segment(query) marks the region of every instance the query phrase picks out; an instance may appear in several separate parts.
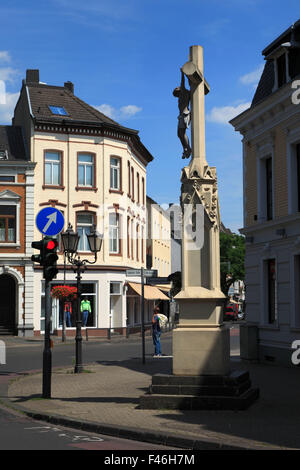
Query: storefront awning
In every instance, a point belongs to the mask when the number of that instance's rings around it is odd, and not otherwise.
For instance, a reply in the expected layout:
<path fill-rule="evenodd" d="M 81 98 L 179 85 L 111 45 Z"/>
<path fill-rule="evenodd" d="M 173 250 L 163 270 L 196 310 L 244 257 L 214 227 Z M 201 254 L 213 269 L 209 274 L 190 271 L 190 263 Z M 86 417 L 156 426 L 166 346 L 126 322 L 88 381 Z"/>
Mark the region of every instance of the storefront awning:
<path fill-rule="evenodd" d="M 162 291 L 164 292 L 168 292 L 170 291 L 172 287 L 171 284 L 167 285 L 158 285 L 158 284 L 154 287 L 156 287 Z"/>
<path fill-rule="evenodd" d="M 168 297 L 156 287 L 154 286 L 144 285 L 144 298 L 148 300 L 169 300 L 169 297 Z M 141 296 L 141 284 L 137 283 L 129 282 L 128 284 L 137 294 Z"/>

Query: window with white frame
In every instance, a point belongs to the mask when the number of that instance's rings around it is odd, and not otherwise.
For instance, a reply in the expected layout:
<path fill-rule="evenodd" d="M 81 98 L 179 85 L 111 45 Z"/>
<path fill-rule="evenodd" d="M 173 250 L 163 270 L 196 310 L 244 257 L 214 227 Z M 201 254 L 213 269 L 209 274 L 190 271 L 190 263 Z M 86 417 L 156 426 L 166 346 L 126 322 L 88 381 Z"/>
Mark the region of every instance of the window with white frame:
<path fill-rule="evenodd" d="M 0 243 L 16 243 L 16 206 L 10 206 L 0 205 Z"/>
<path fill-rule="evenodd" d="M 82 251 L 85 252 L 90 251 L 87 236 L 91 233 L 94 223 L 94 215 L 89 213 L 78 213 L 77 216 L 77 231 L 80 236 L 79 242 L 78 245 L 78 251 Z"/>
<path fill-rule="evenodd" d="M 110 162 L 110 188 L 114 190 L 121 190 L 121 162 L 120 158 L 115 157 L 111 157 Z"/>
<path fill-rule="evenodd" d="M 120 252 L 120 218 L 119 214 L 115 213 L 110 213 L 109 216 L 109 253 L 112 254 L 119 254 Z"/>
<path fill-rule="evenodd" d="M 78 156 L 78 186 L 89 186 L 93 187 L 94 185 L 94 155 L 85 153 L 79 153 Z"/>
<path fill-rule="evenodd" d="M 20 235 L 19 231 L 20 221 L 20 201 L 21 197 L 17 194 L 8 190 L 6 190 L 0 193 L 0 244 L 4 246 L 5 245 L 18 245 L 20 242 Z"/>
<path fill-rule="evenodd" d="M 53 185 L 57 186 L 61 185 L 61 169 L 62 159 L 61 152 L 57 151 L 46 151 L 44 159 L 44 169 L 45 173 L 44 177 L 44 181 L 46 185 Z"/>

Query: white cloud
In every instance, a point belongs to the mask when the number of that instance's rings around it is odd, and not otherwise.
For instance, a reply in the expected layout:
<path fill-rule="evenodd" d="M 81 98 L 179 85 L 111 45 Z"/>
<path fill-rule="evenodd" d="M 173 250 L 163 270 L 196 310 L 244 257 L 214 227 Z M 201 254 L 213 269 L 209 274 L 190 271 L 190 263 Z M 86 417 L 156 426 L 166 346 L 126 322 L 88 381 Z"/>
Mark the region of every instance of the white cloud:
<path fill-rule="evenodd" d="M 126 105 L 128 106 L 121 107 L 120 110 L 121 114 L 125 117 L 129 117 L 128 118 L 133 116 L 142 110 L 142 108 L 135 105 Z"/>
<path fill-rule="evenodd" d="M 11 120 L 13 116 L 15 106 L 17 101 L 19 97 L 19 92 L 15 93 L 11 93 L 7 92 L 5 94 L 5 102 L 4 104 L 2 100 L 0 103 L 0 124 L 11 124 Z"/>
<path fill-rule="evenodd" d="M 261 65 L 251 72 L 244 75 L 240 77 L 239 81 L 245 85 L 257 85 L 258 83 L 264 68 L 264 64 Z"/>
<path fill-rule="evenodd" d="M 0 80 L 2 80 L 5 82 L 14 82 L 19 75 L 19 71 L 10 67 L 3 67 L 1 68 L 0 69 Z"/>
<path fill-rule="evenodd" d="M 245 102 L 247 103 L 241 103 L 235 106 L 213 107 L 209 114 L 207 116 L 207 121 L 217 123 L 224 124 L 228 124 L 228 122 L 236 116 L 244 111 L 249 108 L 251 104 L 250 102 Z"/>
<path fill-rule="evenodd" d="M 116 119 L 114 120 L 121 119 L 128 119 L 134 116 L 139 112 L 142 111 L 142 108 L 135 105 L 130 105 L 124 106 L 118 109 L 108 104 L 103 104 L 98 106 L 94 106 L 96 109 L 112 119 Z"/>
<path fill-rule="evenodd" d="M 112 119 L 116 119 L 116 114 L 117 110 L 110 105 L 106 104 L 104 104 L 97 106 L 92 106 L 96 109 L 108 117 Z"/>
<path fill-rule="evenodd" d="M 0 61 L 6 62 L 10 62 L 11 59 L 9 54 L 8 51 L 0 51 Z"/>

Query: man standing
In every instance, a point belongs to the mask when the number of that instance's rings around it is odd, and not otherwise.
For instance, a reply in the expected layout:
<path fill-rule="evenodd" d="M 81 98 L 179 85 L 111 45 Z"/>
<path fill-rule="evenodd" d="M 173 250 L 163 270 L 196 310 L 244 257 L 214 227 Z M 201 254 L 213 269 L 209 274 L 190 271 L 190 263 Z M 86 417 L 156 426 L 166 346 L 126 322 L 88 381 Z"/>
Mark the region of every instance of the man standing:
<path fill-rule="evenodd" d="M 91 314 L 91 305 L 89 300 L 88 300 L 86 296 L 81 302 L 81 311 L 83 315 L 83 327 L 85 327 L 87 326 L 88 316 L 90 312 Z"/>
<path fill-rule="evenodd" d="M 161 329 L 160 327 L 158 314 L 160 313 L 159 307 L 156 307 L 153 314 L 152 319 L 152 331 L 153 343 L 155 348 L 155 352 L 153 356 L 154 357 L 162 357 L 160 340 L 161 333 Z"/>

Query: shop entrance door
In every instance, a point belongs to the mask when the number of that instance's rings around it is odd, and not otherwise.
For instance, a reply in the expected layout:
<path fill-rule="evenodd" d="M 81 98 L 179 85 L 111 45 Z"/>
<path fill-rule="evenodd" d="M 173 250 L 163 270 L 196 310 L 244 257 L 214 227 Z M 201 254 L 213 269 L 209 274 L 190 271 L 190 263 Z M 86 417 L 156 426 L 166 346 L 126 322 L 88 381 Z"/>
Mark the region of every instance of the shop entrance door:
<path fill-rule="evenodd" d="M 16 286 L 14 278 L 11 275 L 4 274 L 0 276 L 0 296 L 1 300 L 0 313 L 0 334 L 14 334 L 16 325 Z"/>

